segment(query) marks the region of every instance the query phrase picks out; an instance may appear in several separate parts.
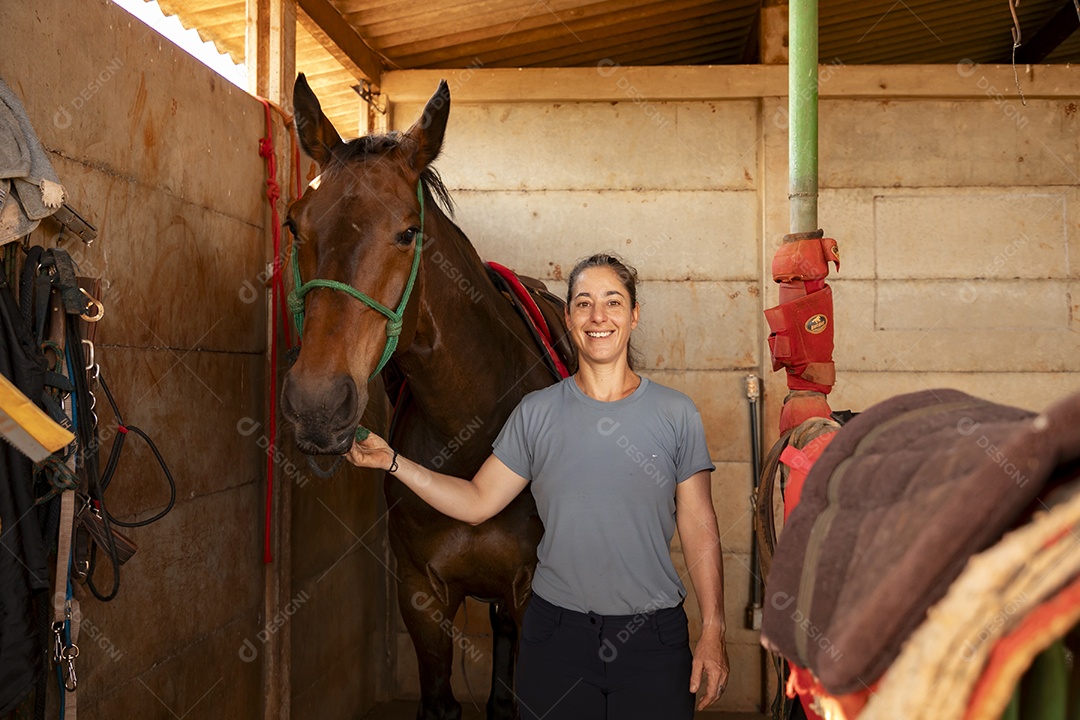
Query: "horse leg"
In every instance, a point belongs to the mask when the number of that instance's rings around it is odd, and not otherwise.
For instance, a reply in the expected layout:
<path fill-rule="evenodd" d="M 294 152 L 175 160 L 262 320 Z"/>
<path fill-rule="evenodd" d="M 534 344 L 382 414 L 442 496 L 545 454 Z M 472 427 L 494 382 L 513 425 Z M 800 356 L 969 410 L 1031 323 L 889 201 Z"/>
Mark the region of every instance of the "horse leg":
<path fill-rule="evenodd" d="M 514 692 L 514 672 L 518 649 L 519 631 L 524 615 L 525 606 L 518 607 L 513 601 L 502 599 L 489 605 L 489 614 L 493 633 L 491 690 L 487 704 L 487 720 L 518 720 L 516 696 Z"/>
<path fill-rule="evenodd" d="M 398 594 L 399 608 L 413 643 L 419 667 L 419 677 L 421 688 L 421 700 L 416 720 L 460 720 L 462 713 L 460 703 L 454 698 L 450 682 L 453 656 L 453 637 L 449 630 L 463 597 L 459 594 L 434 592 L 428 578 L 424 575 L 402 576 Z M 444 593 L 446 599 L 439 599 Z"/>

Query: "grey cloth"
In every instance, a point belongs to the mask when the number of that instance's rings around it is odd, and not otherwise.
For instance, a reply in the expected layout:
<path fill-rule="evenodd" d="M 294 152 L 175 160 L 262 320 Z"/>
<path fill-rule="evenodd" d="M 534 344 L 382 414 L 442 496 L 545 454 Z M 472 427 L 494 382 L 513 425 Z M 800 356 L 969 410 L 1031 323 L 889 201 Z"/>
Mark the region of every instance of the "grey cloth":
<path fill-rule="evenodd" d="M 675 485 L 702 470 L 713 470 L 699 412 L 688 396 L 643 378 L 640 387 L 625 399 L 605 403 L 584 395 L 573 377 L 526 396 L 511 415 L 494 444 L 493 453 L 514 472 L 529 481 L 545 531 L 538 549 L 538 562 L 532 590 L 546 601 L 570 610 L 611 615 L 627 615 L 678 605 L 687 592 L 670 559 L 670 544 L 675 528 Z"/>
<path fill-rule="evenodd" d="M 36 227 L 39 220 L 52 214 L 63 204 L 64 190 L 46 153 L 34 131 L 21 100 L 4 81 L 0 78 L 0 244 L 25 235 Z"/>

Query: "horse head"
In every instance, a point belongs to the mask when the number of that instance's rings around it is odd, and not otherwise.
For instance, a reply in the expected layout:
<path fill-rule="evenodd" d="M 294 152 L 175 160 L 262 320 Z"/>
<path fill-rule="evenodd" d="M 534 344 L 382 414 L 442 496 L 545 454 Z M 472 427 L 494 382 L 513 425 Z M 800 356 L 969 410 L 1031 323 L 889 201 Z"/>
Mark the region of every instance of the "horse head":
<path fill-rule="evenodd" d="M 292 263 L 297 286 L 290 298 L 290 307 L 302 324 L 302 351 L 284 379 L 282 402 L 284 417 L 293 424 L 299 449 L 308 454 L 341 454 L 349 448 L 368 400 L 367 383 L 397 348 L 407 348 L 416 332 L 422 280 L 421 263 L 425 201 L 429 227 L 435 207 L 431 193 L 442 189 L 430 165 L 439 154 L 449 113 L 450 95 L 445 80 L 428 102 L 420 119 L 406 132 L 368 136 L 344 143 L 322 110 L 302 73 L 294 86 L 295 121 L 302 149 L 319 165 L 321 175 L 308 191 L 289 208 L 286 223 L 293 235 Z"/>

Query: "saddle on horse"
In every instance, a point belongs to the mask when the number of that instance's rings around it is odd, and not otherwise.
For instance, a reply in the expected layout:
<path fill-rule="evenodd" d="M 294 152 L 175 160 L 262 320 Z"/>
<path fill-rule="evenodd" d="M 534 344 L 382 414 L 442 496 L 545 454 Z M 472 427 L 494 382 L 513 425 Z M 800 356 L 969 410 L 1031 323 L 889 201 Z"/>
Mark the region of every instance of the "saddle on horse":
<path fill-rule="evenodd" d="M 1080 393 L 1060 401 L 1041 414 L 993 403 L 952 390 L 933 390 L 895 397 L 858 415 L 836 433 L 808 473 L 801 498 L 781 536 L 768 577 L 762 644 L 812 673 L 828 693 L 839 695 L 862 691 L 874 684 L 897 658 L 903 644 L 964 569 L 970 557 L 997 543 L 1007 531 L 1027 521 L 1049 491 L 1080 477 Z"/>

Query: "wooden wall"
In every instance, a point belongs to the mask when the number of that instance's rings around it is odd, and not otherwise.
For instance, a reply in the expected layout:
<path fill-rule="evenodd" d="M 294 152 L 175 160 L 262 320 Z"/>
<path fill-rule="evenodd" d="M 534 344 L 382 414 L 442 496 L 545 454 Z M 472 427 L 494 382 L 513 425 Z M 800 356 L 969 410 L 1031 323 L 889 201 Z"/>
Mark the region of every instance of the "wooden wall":
<path fill-rule="evenodd" d="M 5 4 L 0 13 L 0 76 L 17 91 L 74 205 L 100 232 L 92 248 L 66 241 L 83 274 L 104 278 L 106 314 L 99 327 L 97 358 L 128 422 L 152 434 L 177 479 L 177 505 L 162 522 L 130 531 L 140 550 L 123 569 L 120 596 L 106 605 L 80 592 L 84 622 L 78 669 L 80 716 L 88 718 L 179 718 L 346 717 L 371 708 L 381 692 L 386 641 L 384 555 L 378 531 L 381 482 L 344 473 L 333 481 L 318 480 L 298 461 L 287 436 L 275 466 L 274 563 L 263 565 L 263 515 L 267 465 L 269 376 L 265 276 L 272 256 L 264 164 L 257 142 L 265 134 L 263 106 L 114 5 L 104 0 Z M 145 518 L 161 509 L 169 495 L 150 454 L 136 439 L 129 439 L 117 478 L 106 495 L 112 512 L 123 519 Z M 45 222 L 32 241 L 54 244 L 56 228 Z M 279 118 L 274 122 L 280 162 L 286 136 Z M 109 414 L 102 413 L 103 435 L 116 435 Z"/>

